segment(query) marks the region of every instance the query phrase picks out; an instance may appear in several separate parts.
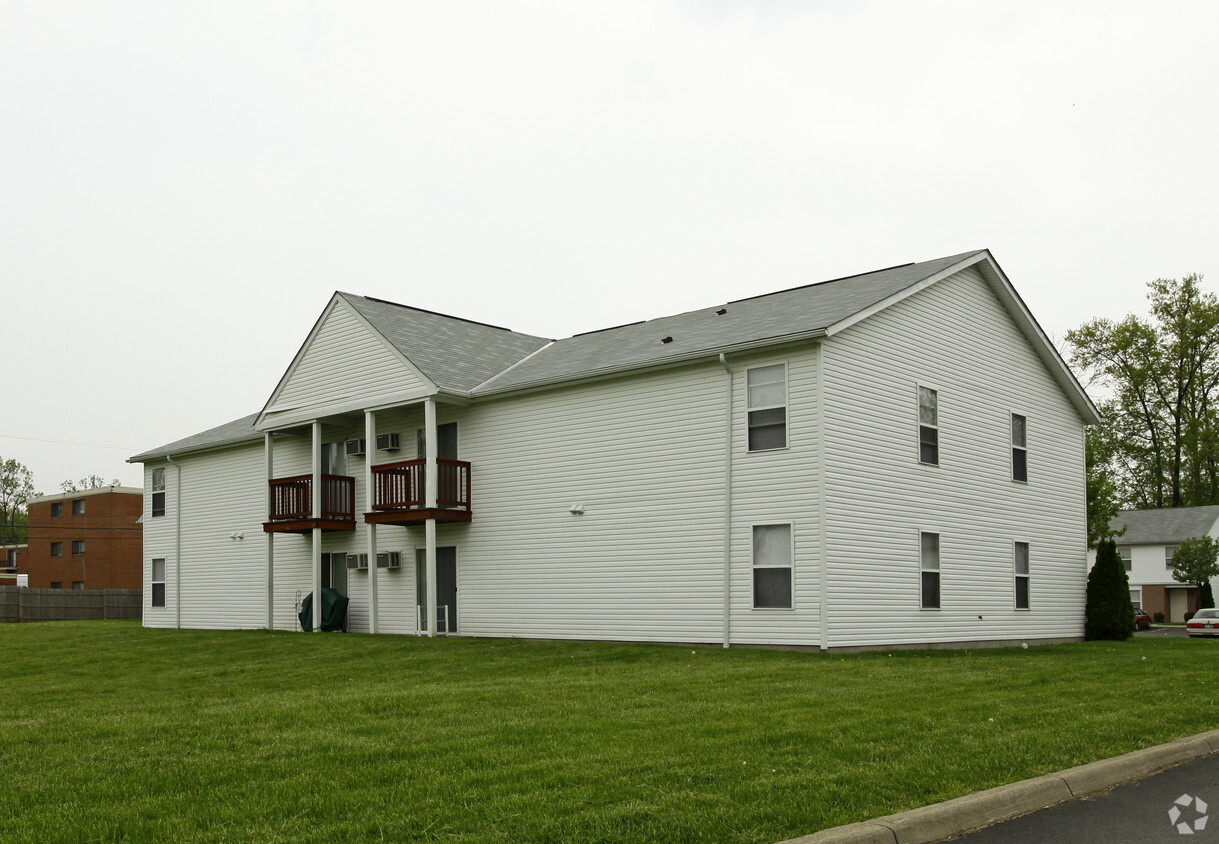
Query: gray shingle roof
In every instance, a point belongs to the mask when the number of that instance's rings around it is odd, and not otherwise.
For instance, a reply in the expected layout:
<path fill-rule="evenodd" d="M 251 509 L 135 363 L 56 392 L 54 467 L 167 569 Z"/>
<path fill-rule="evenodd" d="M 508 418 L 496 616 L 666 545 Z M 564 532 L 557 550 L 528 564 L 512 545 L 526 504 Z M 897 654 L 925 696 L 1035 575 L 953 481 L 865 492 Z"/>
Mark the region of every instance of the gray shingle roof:
<path fill-rule="evenodd" d="M 372 298 L 338 293 L 427 377 L 442 388 L 477 396 L 605 373 L 659 365 L 739 347 L 774 342 L 822 331 L 986 250 L 975 251 L 819 283 L 555 341 Z M 134 456 L 134 462 L 257 439 L 253 425 L 260 414 L 256 413 Z"/>
<path fill-rule="evenodd" d="M 344 293 L 338 294 L 355 309 L 379 332 L 421 371 L 439 387 L 466 392 L 550 342 L 550 340 L 376 299 Z"/>
<path fill-rule="evenodd" d="M 1173 544 L 1188 539 L 1208 535 L 1219 518 L 1219 506 L 1193 507 L 1123 511 L 1118 513 L 1111 522 L 1112 528 L 1120 530 L 1124 525 L 1127 531 L 1115 541 L 1120 545 Z"/>
<path fill-rule="evenodd" d="M 249 440 L 261 440 L 263 436 L 252 427 L 260 414 L 254 413 L 190 436 L 144 452 L 128 458 L 128 462 L 143 462 L 172 455 L 237 443 Z"/>
<path fill-rule="evenodd" d="M 829 281 L 560 340 L 525 361 L 487 381 L 475 391 L 477 395 L 617 370 L 654 365 L 681 358 L 762 341 L 774 341 L 827 328 L 983 250 L 979 250 L 930 261 L 906 265 L 837 280 Z"/>

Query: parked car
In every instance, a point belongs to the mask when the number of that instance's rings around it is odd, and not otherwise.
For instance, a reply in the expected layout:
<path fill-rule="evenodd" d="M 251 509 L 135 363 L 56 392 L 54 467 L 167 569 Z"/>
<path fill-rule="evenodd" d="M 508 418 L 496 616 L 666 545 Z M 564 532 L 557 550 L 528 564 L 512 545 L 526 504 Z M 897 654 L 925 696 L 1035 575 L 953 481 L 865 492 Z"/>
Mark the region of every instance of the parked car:
<path fill-rule="evenodd" d="M 1191 637 L 1198 636 L 1219 636 L 1219 609 L 1203 609 L 1197 611 L 1187 623 L 1186 628 L 1187 635 Z"/>
<path fill-rule="evenodd" d="M 1133 605 L 1136 630 L 1145 630 L 1150 628 L 1151 624 L 1151 618 L 1149 614 L 1142 610 L 1138 604 Z"/>

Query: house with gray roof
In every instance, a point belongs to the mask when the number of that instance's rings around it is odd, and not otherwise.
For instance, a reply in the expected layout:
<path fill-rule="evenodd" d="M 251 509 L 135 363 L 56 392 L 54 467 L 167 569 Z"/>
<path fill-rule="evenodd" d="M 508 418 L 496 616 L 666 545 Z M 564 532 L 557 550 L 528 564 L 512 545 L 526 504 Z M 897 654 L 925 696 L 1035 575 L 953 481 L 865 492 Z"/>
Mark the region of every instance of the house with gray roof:
<path fill-rule="evenodd" d="M 555 340 L 340 291 L 333 295 L 261 411 L 133 456 L 145 466 L 146 626 L 298 629 L 301 599 L 329 587 L 348 597 L 348 630 L 376 633 L 697 642 L 839 648 L 1080 639 L 1087 568 L 1083 458 L 1083 427 L 1098 422 L 1097 410 L 989 252 L 982 250 L 837 279 Z"/>
<path fill-rule="evenodd" d="M 1219 506 L 1192 507 L 1121 511 L 1112 519 L 1111 528 L 1119 534 L 1115 539 L 1128 576 L 1132 602 L 1150 614 L 1163 613 L 1166 621 L 1184 622 L 1186 615 L 1197 610 L 1198 591 L 1196 587 L 1177 582 L 1173 577 L 1173 556 L 1180 543 L 1188 539 L 1210 536 L 1219 540 Z M 1212 580 L 1212 589 L 1219 592 L 1219 577 Z"/>

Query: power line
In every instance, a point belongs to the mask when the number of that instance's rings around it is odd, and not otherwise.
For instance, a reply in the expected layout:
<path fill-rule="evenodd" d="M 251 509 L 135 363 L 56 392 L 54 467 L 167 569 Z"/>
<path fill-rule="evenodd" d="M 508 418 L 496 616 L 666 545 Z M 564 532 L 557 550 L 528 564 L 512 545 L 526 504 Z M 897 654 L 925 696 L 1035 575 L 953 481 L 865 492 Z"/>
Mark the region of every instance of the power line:
<path fill-rule="evenodd" d="M 140 447 L 136 446 L 90 443 L 77 441 L 73 441 L 18 435 L 6 434 L 0 433 L 0 438 L 13 439 L 40 442 L 54 444 L 63 444 L 99 448 L 103 448 L 128 451 L 138 450 Z"/>

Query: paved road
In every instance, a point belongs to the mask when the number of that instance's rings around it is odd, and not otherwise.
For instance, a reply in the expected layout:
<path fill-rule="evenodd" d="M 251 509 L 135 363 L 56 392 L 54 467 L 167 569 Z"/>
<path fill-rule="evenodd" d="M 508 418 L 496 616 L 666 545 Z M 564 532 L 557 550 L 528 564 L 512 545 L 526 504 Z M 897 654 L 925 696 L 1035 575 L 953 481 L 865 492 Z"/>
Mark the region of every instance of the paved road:
<path fill-rule="evenodd" d="M 1136 782 L 1120 786 L 1097 796 L 1067 802 L 972 833 L 950 839 L 955 844 L 1033 844 L 1069 842 L 1164 844 L 1219 844 L 1219 758 L 1218 754 L 1184 764 Z M 1183 835 L 1174 825 L 1169 813 L 1175 806 L 1179 811 L 1176 822 L 1188 824 L 1192 833 Z M 1201 815 L 1193 798 L 1186 807 L 1175 802 L 1187 795 L 1204 801 L 1206 811 Z M 1198 828 L 1199 821 L 1204 816 L 1208 819 Z"/>

